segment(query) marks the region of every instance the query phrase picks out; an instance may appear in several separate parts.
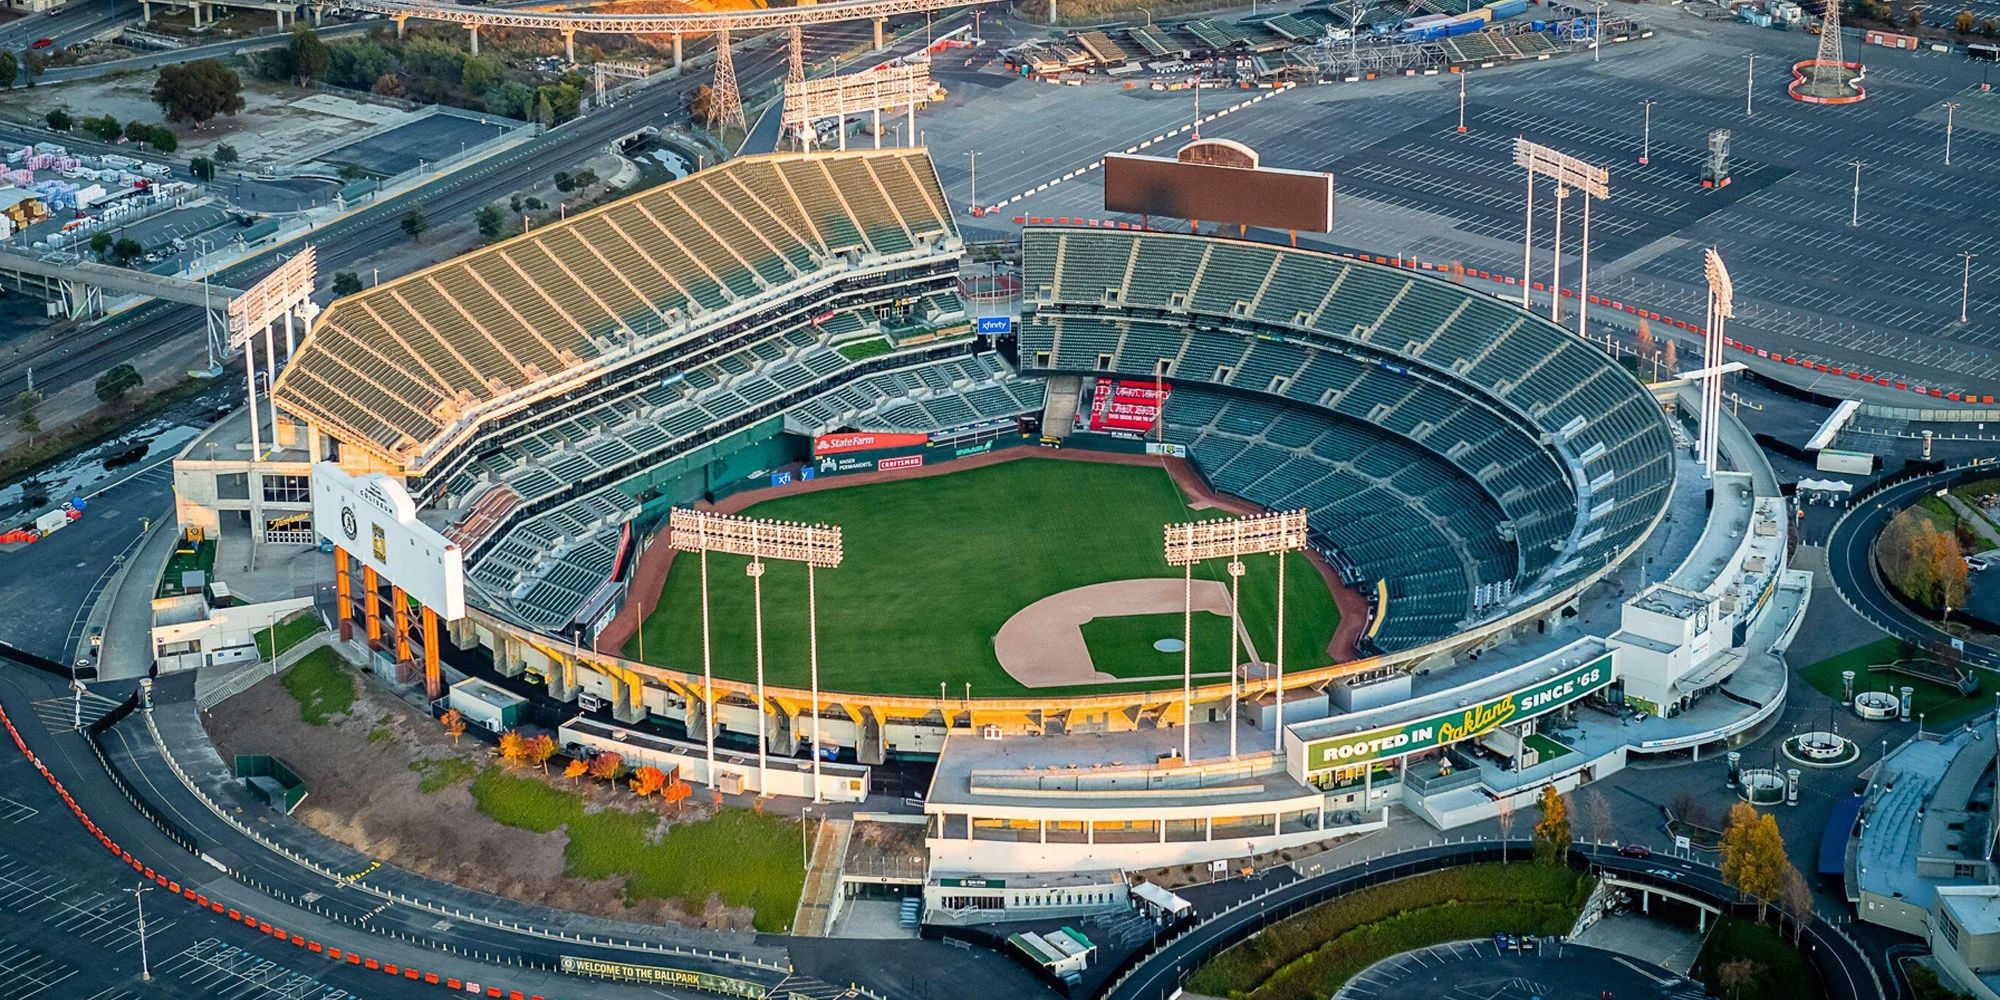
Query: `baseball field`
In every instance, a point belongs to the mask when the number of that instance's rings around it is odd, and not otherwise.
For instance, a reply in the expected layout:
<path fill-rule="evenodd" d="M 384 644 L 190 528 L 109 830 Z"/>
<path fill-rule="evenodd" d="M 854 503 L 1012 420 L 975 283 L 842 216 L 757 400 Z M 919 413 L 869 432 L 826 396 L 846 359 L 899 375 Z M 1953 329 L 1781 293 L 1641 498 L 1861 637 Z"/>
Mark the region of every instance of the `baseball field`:
<path fill-rule="evenodd" d="M 824 691 L 935 696 L 942 681 L 953 694 L 990 697 L 1178 687 L 1181 668 L 1182 573 L 1161 556 L 1163 524 L 1224 514 L 1195 509 L 1164 468 L 1030 457 L 962 471 L 774 498 L 745 509 L 744 516 L 839 525 L 844 531 L 845 563 L 817 575 L 821 684 Z M 683 554 L 673 563 L 657 607 L 623 651 L 628 657 L 695 674 L 701 670 L 700 577 L 698 557 Z M 808 682 L 806 572 L 798 565 L 772 563 L 763 578 L 766 682 L 803 688 Z M 742 558 L 711 554 L 708 569 L 714 670 L 718 676 L 748 680 L 755 676 L 752 587 Z M 1325 580 L 1305 556 L 1294 553 L 1286 567 L 1286 669 L 1325 666 L 1339 614 Z M 1223 563 L 1198 566 L 1193 663 L 1198 682 L 1226 680 L 1230 660 L 1227 577 Z M 1243 640 L 1265 660 L 1275 658 L 1276 557 L 1247 557 L 1240 598 Z"/>

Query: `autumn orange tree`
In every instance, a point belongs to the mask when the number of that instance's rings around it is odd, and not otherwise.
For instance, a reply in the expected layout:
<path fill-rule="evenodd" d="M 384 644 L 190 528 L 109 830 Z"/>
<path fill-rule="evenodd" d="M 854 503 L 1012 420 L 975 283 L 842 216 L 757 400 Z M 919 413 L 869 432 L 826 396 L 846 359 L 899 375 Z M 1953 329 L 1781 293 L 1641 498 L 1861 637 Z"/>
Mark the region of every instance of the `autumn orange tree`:
<path fill-rule="evenodd" d="M 1738 802 L 1731 809 L 1728 823 L 1721 836 L 1720 849 L 1723 881 L 1757 902 L 1759 923 L 1765 920 L 1769 904 L 1783 892 L 1787 871 L 1791 867 L 1777 823 L 1772 815 L 1759 812 L 1748 803 Z"/>
<path fill-rule="evenodd" d="M 563 776 L 571 780 L 573 784 L 583 776 L 589 772 L 589 765 L 580 759 L 572 759 L 564 769 Z"/>
<path fill-rule="evenodd" d="M 466 728 L 466 723 L 461 713 L 456 709 L 449 709 L 440 716 L 440 722 L 447 733 L 452 739 L 456 744 L 464 733 Z"/>
<path fill-rule="evenodd" d="M 634 793 L 643 798 L 661 791 L 667 783 L 666 774 L 652 765 L 644 765 L 635 770 L 629 784 Z"/>
<path fill-rule="evenodd" d="M 691 786 L 684 780 L 677 777 L 662 791 L 663 800 L 668 804 L 674 807 L 676 814 L 680 813 L 683 804 L 692 794 Z"/>
<path fill-rule="evenodd" d="M 604 752 L 591 759 L 588 772 L 593 776 L 606 781 L 614 781 L 621 776 L 624 770 L 624 762 L 621 754 L 614 752 Z"/>
<path fill-rule="evenodd" d="M 1534 851 L 1537 861 L 1545 865 L 1558 866 L 1565 863 L 1572 838 L 1571 824 L 1567 803 L 1552 785 L 1544 786 L 1538 803 L 1542 816 L 1534 826 Z"/>
<path fill-rule="evenodd" d="M 498 755 L 505 766 L 514 770 L 524 766 L 528 759 L 528 740 L 517 730 L 507 730 L 500 735 L 498 742 Z"/>
<path fill-rule="evenodd" d="M 525 756 L 527 761 L 540 767 L 546 775 L 548 762 L 556 753 L 558 748 L 553 738 L 545 733 L 527 738 L 525 749 Z"/>

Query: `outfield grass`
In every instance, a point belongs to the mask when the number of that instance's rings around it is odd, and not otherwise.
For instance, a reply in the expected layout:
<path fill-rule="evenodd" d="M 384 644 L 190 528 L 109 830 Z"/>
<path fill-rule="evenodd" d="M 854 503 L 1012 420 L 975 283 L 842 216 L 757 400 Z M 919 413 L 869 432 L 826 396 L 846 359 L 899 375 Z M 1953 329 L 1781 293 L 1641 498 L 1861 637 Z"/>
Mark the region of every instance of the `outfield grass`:
<path fill-rule="evenodd" d="M 753 908 L 756 930 L 773 933 L 788 930 L 804 884 L 799 820 L 737 809 L 726 810 L 708 819 L 674 825 L 656 837 L 660 814 L 609 808 L 586 811 L 582 795 L 535 777 L 508 774 L 497 768 L 487 768 L 474 778 L 471 789 L 480 810 L 505 825 L 540 833 L 564 830 L 566 874 L 589 879 L 624 879 L 627 900 L 658 898 L 677 901 L 689 913 L 699 914 L 712 895 L 729 905 Z"/>
<path fill-rule="evenodd" d="M 1869 667 L 1917 655 L 1918 650 L 1902 640 L 1886 637 L 1802 668 L 1798 673 L 1811 687 L 1838 701 L 1843 693 L 1842 672 L 1848 670 L 1856 671 L 1856 691 L 1894 689 L 1907 685 L 1913 688 L 1913 712 L 1924 714 L 1926 725 L 1950 725 L 1984 708 L 1987 703 L 1983 696 L 1965 697 L 1953 688 L 1904 674 L 1889 672 L 1871 672 Z M 1993 675 L 1982 673 L 1982 681 L 1990 683 Z"/>
<path fill-rule="evenodd" d="M 1094 665 L 1100 670 L 1121 678 L 1142 678 L 1169 675 L 1179 678 L 1183 665 L 1183 652 L 1162 652 L 1152 645 L 1160 639 L 1181 640 L 1184 634 L 1184 620 L 1181 614 L 1170 613 L 1097 618 L 1086 623 L 1080 628 Z M 1203 611 L 1193 618 L 1194 648 L 1203 652 L 1203 660 L 1213 659 L 1207 653 L 1213 650 L 1226 650 L 1229 639 L 1228 617 Z"/>
<path fill-rule="evenodd" d="M 1727 996 L 1734 1000 L 1811 1000 L 1825 995 L 1824 985 L 1815 967 L 1781 935 L 1767 926 L 1735 917 L 1722 917 L 1710 932 L 1692 970 L 1692 976 L 1706 984 L 1717 996 Z M 1723 992 L 1718 981 L 1717 970 L 1722 964 L 1740 958 L 1748 958 L 1754 963 L 1754 973 L 1749 983 L 1736 992 Z"/>
<path fill-rule="evenodd" d="M 1589 892 L 1589 880 L 1571 869 L 1518 863 L 1473 865 L 1446 869 L 1363 889 L 1319 905 L 1264 930 L 1197 969 L 1187 985 L 1193 993 L 1250 1000 L 1323 1000 L 1372 963 L 1395 954 L 1443 942 L 1490 937 L 1492 933 L 1567 934 Z"/>
<path fill-rule="evenodd" d="M 935 696 L 941 679 L 957 692 L 969 681 L 975 697 L 1017 695 L 1027 690 L 1000 669 L 991 641 L 1008 618 L 1035 601 L 1066 590 L 1107 581 L 1180 576 L 1161 556 L 1162 525 L 1221 513 L 1195 513 L 1166 472 L 1159 468 L 1027 458 L 946 475 L 783 497 L 755 505 L 745 512 L 756 517 L 838 524 L 843 528 L 844 565 L 818 574 L 821 683 L 834 690 Z M 770 564 L 764 577 L 766 679 L 770 684 L 807 685 L 805 569 L 792 564 Z M 699 572 L 692 557 L 677 560 L 655 611 L 643 625 L 646 661 L 677 670 L 700 670 Z M 753 678 L 752 595 L 741 557 L 709 556 L 714 670 L 723 677 Z M 1339 613 L 1321 576 L 1303 556 L 1294 555 L 1287 569 L 1287 666 L 1295 670 L 1324 665 Z M 1249 558 L 1241 589 L 1244 621 L 1260 653 L 1274 654 L 1275 558 Z M 1227 644 L 1196 642 L 1195 672 L 1227 671 Z M 1199 578 L 1228 582 L 1221 562 L 1198 568 Z M 1076 693 L 1079 689 L 1044 689 L 1043 694 Z M 624 651 L 636 657 L 637 637 Z"/>
<path fill-rule="evenodd" d="M 312 726 L 324 725 L 332 716 L 347 713 L 355 700 L 355 679 L 331 648 L 322 647 L 306 655 L 282 675 L 281 684 L 298 701 L 301 719 Z"/>

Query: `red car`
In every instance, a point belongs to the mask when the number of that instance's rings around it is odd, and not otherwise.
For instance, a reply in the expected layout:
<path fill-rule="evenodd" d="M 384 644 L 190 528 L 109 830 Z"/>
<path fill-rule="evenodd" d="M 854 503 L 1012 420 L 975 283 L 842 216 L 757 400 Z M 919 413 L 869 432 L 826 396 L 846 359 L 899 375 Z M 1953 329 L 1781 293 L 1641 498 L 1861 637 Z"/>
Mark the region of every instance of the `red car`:
<path fill-rule="evenodd" d="M 54 39 L 45 37 L 34 41 L 31 45 L 31 49 L 42 49 L 50 47 L 54 44 Z"/>
<path fill-rule="evenodd" d="M 1619 848 L 1618 852 L 1622 857 L 1637 859 L 1648 859 L 1653 855 L 1649 847 L 1639 844 L 1628 844 Z"/>

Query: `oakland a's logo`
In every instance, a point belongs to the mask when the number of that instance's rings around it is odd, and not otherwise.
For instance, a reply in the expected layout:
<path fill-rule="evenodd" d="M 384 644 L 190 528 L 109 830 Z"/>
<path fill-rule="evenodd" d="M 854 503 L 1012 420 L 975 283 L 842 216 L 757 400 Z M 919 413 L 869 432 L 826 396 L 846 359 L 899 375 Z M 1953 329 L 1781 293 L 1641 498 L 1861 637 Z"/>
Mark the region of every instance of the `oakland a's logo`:
<path fill-rule="evenodd" d="M 344 532 L 350 540 L 358 540 L 358 522 L 352 506 L 343 506 L 340 516 L 341 525 Z"/>

